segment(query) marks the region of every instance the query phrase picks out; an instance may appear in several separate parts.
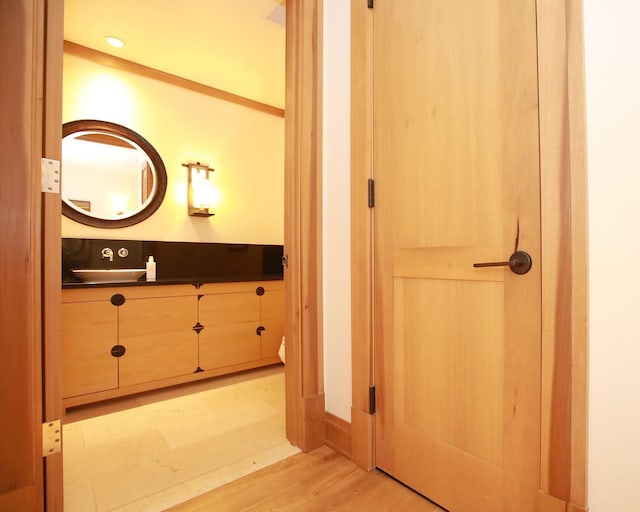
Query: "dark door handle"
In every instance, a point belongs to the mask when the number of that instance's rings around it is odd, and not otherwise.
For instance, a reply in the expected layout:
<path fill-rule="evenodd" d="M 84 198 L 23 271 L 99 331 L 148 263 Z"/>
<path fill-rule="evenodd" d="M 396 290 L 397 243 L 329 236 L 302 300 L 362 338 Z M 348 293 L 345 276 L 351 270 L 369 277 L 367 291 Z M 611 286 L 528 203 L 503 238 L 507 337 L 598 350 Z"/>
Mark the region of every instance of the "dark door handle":
<path fill-rule="evenodd" d="M 510 257 L 508 261 L 500 262 L 474 263 L 473 266 L 477 268 L 480 267 L 487 267 L 508 266 L 513 273 L 521 275 L 526 273 L 532 268 L 532 260 L 529 254 L 524 251 L 515 251 Z"/>

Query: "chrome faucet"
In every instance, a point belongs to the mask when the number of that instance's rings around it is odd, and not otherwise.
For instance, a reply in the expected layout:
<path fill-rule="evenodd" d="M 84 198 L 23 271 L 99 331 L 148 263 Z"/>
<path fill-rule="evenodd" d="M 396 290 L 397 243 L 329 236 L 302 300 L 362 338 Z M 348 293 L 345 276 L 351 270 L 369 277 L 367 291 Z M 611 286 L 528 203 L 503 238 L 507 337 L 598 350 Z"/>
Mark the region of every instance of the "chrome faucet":
<path fill-rule="evenodd" d="M 111 248 L 107 247 L 105 248 L 103 248 L 101 252 L 102 259 L 109 259 L 112 263 L 113 259 L 113 252 Z"/>

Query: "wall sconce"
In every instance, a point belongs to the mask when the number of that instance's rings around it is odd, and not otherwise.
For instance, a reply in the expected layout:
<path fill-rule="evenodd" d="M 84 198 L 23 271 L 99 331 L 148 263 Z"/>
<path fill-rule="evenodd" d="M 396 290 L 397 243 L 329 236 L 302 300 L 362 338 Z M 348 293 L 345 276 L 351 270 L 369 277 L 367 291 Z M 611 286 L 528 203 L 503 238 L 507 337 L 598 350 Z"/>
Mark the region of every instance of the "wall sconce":
<path fill-rule="evenodd" d="M 216 196 L 212 182 L 213 169 L 198 163 L 181 164 L 188 169 L 188 214 L 191 216 L 199 216 L 208 217 L 215 214 L 209 210 L 213 207 Z"/>

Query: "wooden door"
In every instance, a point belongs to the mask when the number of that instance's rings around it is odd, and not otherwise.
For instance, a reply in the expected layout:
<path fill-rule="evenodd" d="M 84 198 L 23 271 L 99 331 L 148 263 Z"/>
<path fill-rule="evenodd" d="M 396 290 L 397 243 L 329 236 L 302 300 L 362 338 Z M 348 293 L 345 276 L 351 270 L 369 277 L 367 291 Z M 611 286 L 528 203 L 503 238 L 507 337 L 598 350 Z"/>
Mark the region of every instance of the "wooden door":
<path fill-rule="evenodd" d="M 40 322 L 41 298 L 39 269 L 41 262 L 39 235 L 41 206 L 40 189 L 40 158 L 42 153 L 41 90 L 43 74 L 42 40 L 36 38 L 43 14 L 40 5 L 33 1 L 7 0 L 0 3 L 0 64 L 3 76 L 0 82 L 0 161 L 2 181 L 0 188 L 0 352 L 0 469 L 0 511 L 29 511 L 43 509 L 43 492 L 41 358 L 42 327 Z"/>
<path fill-rule="evenodd" d="M 376 0 L 373 12 L 374 168 L 375 187 L 374 244 L 376 383 L 378 394 L 376 417 L 376 465 L 452 512 L 523 512 L 536 510 L 540 465 L 540 232 L 536 34 L 536 4 L 534 0 Z M 519 276 L 503 266 L 474 269 L 474 263 L 507 261 L 516 248 L 528 252 L 534 262 L 531 271 Z"/>

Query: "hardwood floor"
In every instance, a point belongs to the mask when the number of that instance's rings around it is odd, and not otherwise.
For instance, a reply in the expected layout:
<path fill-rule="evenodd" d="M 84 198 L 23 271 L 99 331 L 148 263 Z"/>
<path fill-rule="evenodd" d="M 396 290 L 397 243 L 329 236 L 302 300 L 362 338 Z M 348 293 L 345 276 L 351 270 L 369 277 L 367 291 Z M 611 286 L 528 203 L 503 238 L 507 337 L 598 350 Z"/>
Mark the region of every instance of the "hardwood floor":
<path fill-rule="evenodd" d="M 331 510 L 339 512 L 354 511 L 366 511 L 385 512 L 389 511 L 434 512 L 444 512 L 439 507 L 379 471 L 367 472 L 359 468 L 348 459 L 325 446 L 306 454 L 298 454 L 168 510 L 168 512 L 223 512 L 302 511 L 306 512 Z"/>

